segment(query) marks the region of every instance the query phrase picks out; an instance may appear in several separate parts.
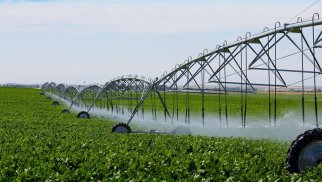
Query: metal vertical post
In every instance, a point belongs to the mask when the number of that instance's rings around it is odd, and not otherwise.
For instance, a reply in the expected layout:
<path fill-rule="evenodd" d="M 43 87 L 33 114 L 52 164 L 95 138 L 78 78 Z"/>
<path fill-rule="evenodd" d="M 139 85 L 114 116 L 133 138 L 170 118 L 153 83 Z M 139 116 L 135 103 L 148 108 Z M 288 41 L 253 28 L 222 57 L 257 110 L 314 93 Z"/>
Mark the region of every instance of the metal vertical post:
<path fill-rule="evenodd" d="M 312 35 L 313 40 L 313 44 L 312 42 L 313 48 L 314 65 L 314 74 L 313 72 L 314 76 L 314 101 L 315 109 L 316 123 L 316 127 L 319 127 L 318 114 L 317 96 L 316 83 L 316 62 L 317 60 L 315 58 L 315 49 L 314 45 L 315 39 L 315 17 L 316 15 L 319 20 L 319 14 L 315 13 L 312 18 L 312 31 L 313 37 Z"/>
<path fill-rule="evenodd" d="M 173 126 L 173 122 L 175 114 L 175 97 L 176 95 L 172 93 L 171 92 L 172 96 L 172 113 L 171 120 Z M 176 89 L 177 91 L 177 88 Z"/>
<path fill-rule="evenodd" d="M 245 69 L 246 67 L 245 72 L 246 81 L 245 88 L 245 96 L 244 111 L 244 120 L 243 127 L 246 127 L 247 111 L 247 107 L 248 91 L 248 64 L 248 46 L 246 46 L 245 51 Z M 248 31 L 245 35 L 245 37 L 246 41 L 248 37 L 251 37 L 251 33 L 249 32 Z M 248 45 L 248 42 L 247 43 Z"/>
<path fill-rule="evenodd" d="M 271 76 L 270 71 L 271 73 L 270 66 L 271 62 L 270 57 L 269 58 L 270 52 L 268 48 L 267 52 L 268 68 L 268 106 L 269 122 L 269 127 L 271 127 L 272 126 L 271 121 Z M 271 36 L 267 36 L 267 46 L 269 47 L 270 37 Z M 266 31 L 270 30 L 267 27 L 263 30 Z"/>
<path fill-rule="evenodd" d="M 172 115 L 171 120 L 173 126 L 173 122 L 175 114 L 175 97 L 176 95 L 172 93 Z"/>
<path fill-rule="evenodd" d="M 178 88 L 179 90 L 177 83 L 176 86 L 176 92 L 175 90 L 176 98 L 176 121 L 178 125 L 179 117 L 179 112 L 178 105 L 179 107 L 178 98 Z M 177 79 L 177 72 L 175 75 L 175 79 Z"/>
<path fill-rule="evenodd" d="M 156 99 L 154 98 L 156 98 L 155 94 L 156 94 L 154 90 L 153 94 L 153 98 L 154 112 L 154 116 L 156 123 L 157 121 L 157 112 Z"/>
<path fill-rule="evenodd" d="M 144 120 L 144 102 L 141 107 L 142 107 L 141 114 L 142 112 L 141 116 L 142 114 L 142 120 Z"/>
<path fill-rule="evenodd" d="M 190 125 L 190 84 L 189 80 L 190 80 L 189 70 L 187 67 L 187 77 L 188 83 L 187 87 L 188 85 L 187 94 L 187 100 L 188 114 L 188 125 Z M 188 59 L 188 61 L 189 63 L 189 60 L 193 60 L 191 59 L 189 59 L 190 57 Z"/>
<path fill-rule="evenodd" d="M 225 91 L 224 89 L 225 95 L 225 118 L 226 124 L 225 122 L 227 129 L 228 127 L 228 112 L 227 97 L 227 82 L 226 78 L 227 80 L 226 75 L 227 77 L 226 72 L 226 67 L 224 67 L 224 76 L 225 80 L 224 78 L 225 82 Z"/>
<path fill-rule="evenodd" d="M 204 98 L 204 91 L 205 87 L 204 86 L 205 82 L 204 84 L 205 81 L 204 68 L 201 72 L 202 89 L 201 93 L 202 91 L 202 124 L 204 128 L 205 120 L 205 106 L 204 101 L 205 103 Z"/>
<path fill-rule="evenodd" d="M 151 95 L 151 111 L 153 123 L 155 121 L 154 114 L 154 95 L 153 97 L 154 92 L 152 92 Z"/>
<path fill-rule="evenodd" d="M 300 29 L 301 33 L 301 79 L 302 79 L 301 83 L 302 95 L 301 99 L 302 109 L 302 125 L 304 128 L 305 124 L 305 97 L 304 82 L 305 78 L 304 80 L 304 44 L 303 39 L 302 28 Z M 302 22 L 302 18 L 298 18 L 298 21 L 296 22 Z"/>
<path fill-rule="evenodd" d="M 121 111 L 124 116 L 124 92 L 121 92 Z"/>
<path fill-rule="evenodd" d="M 188 90 L 186 93 L 185 103 L 186 107 L 185 114 L 185 124 L 188 124 Z M 188 71 L 186 75 L 185 75 L 187 79 L 188 80 L 189 80 L 188 77 Z M 185 69 L 187 69 L 186 67 Z"/>
<path fill-rule="evenodd" d="M 274 62 L 275 66 L 274 75 L 274 127 L 276 127 L 277 121 L 277 92 L 276 94 L 277 90 L 277 24 L 279 28 L 280 26 L 280 22 L 276 22 L 275 24 L 275 28 L 274 47 L 275 51 L 274 49 Z"/>
<path fill-rule="evenodd" d="M 163 90 L 164 94 L 163 92 L 164 98 L 164 102 L 166 106 L 166 82 L 164 79 Z M 167 120 L 167 115 L 166 108 L 164 108 L 164 114 L 165 124 Z M 166 75 L 166 72 L 163 74 Z"/>
<path fill-rule="evenodd" d="M 243 110 L 244 106 L 243 101 L 243 75 L 244 74 L 240 74 L 240 112 L 241 120 L 241 124 L 243 127 L 244 119 L 244 115 L 243 117 L 244 112 Z M 243 58 L 242 49 L 243 49 L 241 46 L 240 51 L 240 61 L 241 73 L 243 72 Z M 242 40 L 242 38 L 240 37 L 238 37 L 237 41 Z"/>
<path fill-rule="evenodd" d="M 226 65 L 224 68 L 224 79 L 225 85 L 224 83 L 225 87 L 224 89 L 225 93 L 225 118 L 226 124 L 225 122 L 227 129 L 228 127 L 228 112 L 227 97 L 227 78 L 226 69 Z M 223 48 L 223 50 L 226 44 L 227 46 L 227 41 L 224 41 Z M 224 50 L 224 61 L 226 61 L 225 51 L 227 50 Z"/>
<path fill-rule="evenodd" d="M 130 113 L 132 113 L 133 99 L 133 90 L 131 90 L 129 91 L 130 95 Z"/>
<path fill-rule="evenodd" d="M 218 107 L 219 117 L 219 121 L 220 127 L 222 126 L 222 122 L 221 111 L 221 84 L 220 86 L 221 80 L 221 70 L 219 70 L 218 85 L 219 90 L 218 99 Z M 219 63 L 218 67 L 222 66 L 221 65 L 221 56 L 219 56 Z"/>

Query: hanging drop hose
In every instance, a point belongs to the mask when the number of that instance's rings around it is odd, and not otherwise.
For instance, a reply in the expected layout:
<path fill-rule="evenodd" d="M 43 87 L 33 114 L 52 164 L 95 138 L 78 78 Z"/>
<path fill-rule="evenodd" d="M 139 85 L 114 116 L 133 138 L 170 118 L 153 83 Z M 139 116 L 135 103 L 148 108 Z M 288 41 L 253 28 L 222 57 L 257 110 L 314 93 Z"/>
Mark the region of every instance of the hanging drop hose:
<path fill-rule="evenodd" d="M 132 109 L 133 99 L 133 91 L 130 90 L 129 93 L 130 91 L 130 113 L 132 113 Z"/>
<path fill-rule="evenodd" d="M 244 115 L 243 107 L 244 109 L 243 98 L 243 79 L 242 75 L 244 74 L 240 74 L 240 106 L 241 122 L 243 127 L 244 123 L 243 125 L 244 121 L 244 118 L 243 113 Z M 240 57 L 240 62 L 241 72 L 243 69 L 243 59 L 242 48 L 241 46 L 240 52 L 241 58 Z"/>
<path fill-rule="evenodd" d="M 188 82 L 188 93 L 187 91 L 188 95 L 188 104 L 187 102 L 188 106 L 188 125 L 190 125 L 190 85 Z M 187 72 L 188 74 L 188 81 L 189 79 L 189 72 Z"/>
<path fill-rule="evenodd" d="M 178 106 L 179 108 L 178 104 L 179 106 L 178 97 L 178 87 L 176 84 L 176 92 L 175 90 L 176 98 L 176 121 L 178 125 L 179 117 L 179 110 Z"/>
<path fill-rule="evenodd" d="M 153 100 L 154 110 L 154 114 L 155 120 L 157 123 L 157 109 L 156 102 L 155 91 L 153 94 Z"/>
<path fill-rule="evenodd" d="M 154 107 L 153 96 L 153 92 L 151 95 L 151 105 L 152 117 L 153 123 L 155 121 L 154 114 Z"/>
<path fill-rule="evenodd" d="M 164 103 L 166 106 L 166 84 L 165 86 L 166 82 L 164 80 L 163 90 L 164 94 L 163 92 L 164 98 Z M 166 107 L 165 109 L 164 107 L 164 116 L 165 122 L 166 124 L 167 116 Z"/>
<path fill-rule="evenodd" d="M 228 127 L 228 112 L 227 97 L 227 82 L 226 77 L 227 79 L 226 74 L 226 67 L 224 67 L 224 71 L 225 85 L 225 91 L 224 89 L 225 93 L 225 118 L 226 124 L 225 122 L 227 129 Z M 225 52 L 224 54 L 224 59 L 225 57 Z"/>
<path fill-rule="evenodd" d="M 277 60 L 276 62 L 277 56 L 277 38 L 275 35 L 274 40 L 275 41 L 274 44 L 274 65 L 275 63 L 274 68 L 275 66 L 274 75 L 274 127 L 276 127 L 277 123 L 277 92 L 276 94 L 277 90 Z M 275 34 L 277 33 L 277 24 L 280 28 L 280 22 L 276 22 L 275 25 Z"/>
<path fill-rule="evenodd" d="M 302 71 L 301 69 L 302 73 L 301 72 L 302 80 L 302 85 L 301 83 L 302 87 L 302 125 L 304 128 L 305 124 L 305 103 L 304 88 L 305 84 L 304 86 L 304 80 L 305 82 L 304 77 L 304 55 L 303 50 L 304 46 L 303 43 L 304 45 L 303 41 L 303 37 L 301 34 L 301 48 L 302 52 L 301 57 L 301 61 L 302 65 L 301 63 Z M 302 27 L 300 31 L 302 32 Z"/>
<path fill-rule="evenodd" d="M 245 100 L 244 104 L 245 102 L 244 107 L 244 117 L 242 127 L 246 127 L 246 122 L 247 116 L 246 118 L 247 112 L 247 99 L 248 93 L 247 95 L 248 89 L 248 82 L 249 81 L 245 80 Z M 248 63 L 248 55 L 247 46 L 245 49 L 245 66 L 246 64 L 245 75 L 247 79 L 248 76 L 248 71 L 247 67 Z M 246 39 L 248 34 L 249 33 L 246 33 Z"/>
<path fill-rule="evenodd" d="M 218 99 L 218 107 L 219 117 L 219 121 L 220 127 L 222 127 L 222 123 L 221 110 L 221 84 L 220 86 L 221 80 L 221 70 L 219 70 L 219 76 L 218 80 L 219 78 L 218 82 L 219 80 L 218 86 L 219 90 Z M 221 56 L 219 56 L 219 68 L 221 65 Z"/>
<path fill-rule="evenodd" d="M 315 75 L 316 67 L 316 60 L 317 62 L 315 55 L 315 47 L 313 47 L 313 51 L 314 63 L 314 99 L 315 111 L 316 123 L 316 127 L 319 127 L 318 114 L 317 95 L 316 82 L 316 73 Z M 312 29 L 313 37 L 312 35 L 313 40 L 313 44 L 314 46 L 315 38 L 315 26 L 314 22 L 315 18 L 315 15 L 319 16 L 318 14 L 314 14 L 312 18 L 313 26 L 312 24 Z"/>
<path fill-rule="evenodd" d="M 205 102 L 204 97 L 204 88 L 205 90 L 204 85 L 204 76 L 205 78 L 204 74 L 204 70 L 202 70 L 201 75 L 202 79 L 201 77 L 202 83 L 202 124 L 204 128 L 205 120 L 205 107 L 204 100 Z"/>
<path fill-rule="evenodd" d="M 172 124 L 173 126 L 173 122 L 175 114 L 175 97 L 176 95 L 172 93 L 172 115 L 171 119 L 172 121 L 171 120 Z"/>
<path fill-rule="evenodd" d="M 269 127 L 273 126 L 272 125 L 271 120 L 271 73 L 270 75 L 271 71 L 270 67 L 271 63 L 270 57 L 269 54 L 270 56 L 270 52 L 268 49 L 267 51 L 268 67 L 268 110 Z M 270 43 L 270 38 L 268 35 L 267 39 L 268 43 L 267 44 L 268 48 L 270 46 L 269 41 Z"/>

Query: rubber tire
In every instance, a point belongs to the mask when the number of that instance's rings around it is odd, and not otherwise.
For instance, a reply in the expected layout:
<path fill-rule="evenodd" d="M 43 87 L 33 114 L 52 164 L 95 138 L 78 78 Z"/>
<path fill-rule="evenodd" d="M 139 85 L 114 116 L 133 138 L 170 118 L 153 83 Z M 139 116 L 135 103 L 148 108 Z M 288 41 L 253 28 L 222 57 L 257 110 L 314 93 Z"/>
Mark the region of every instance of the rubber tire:
<path fill-rule="evenodd" d="M 54 101 L 52 104 L 55 106 L 59 106 L 60 105 L 58 101 Z"/>
<path fill-rule="evenodd" d="M 78 113 L 77 118 L 84 119 L 90 119 L 90 114 L 89 116 L 88 112 L 84 111 L 80 111 L 82 112 Z"/>
<path fill-rule="evenodd" d="M 51 97 L 47 96 L 49 97 L 46 97 L 47 100 L 51 100 Z"/>
<path fill-rule="evenodd" d="M 179 135 L 191 135 L 192 133 L 192 131 L 187 127 L 183 126 L 179 126 L 175 128 L 172 132 L 172 134 Z"/>
<path fill-rule="evenodd" d="M 120 123 L 116 124 L 114 127 L 113 125 L 112 132 L 113 133 L 131 133 L 132 131 L 129 125 L 125 123 Z M 127 131 L 123 132 L 125 130 L 121 131 L 116 130 L 120 127 L 126 130 Z"/>
<path fill-rule="evenodd" d="M 304 148 L 309 144 L 316 141 L 322 141 L 322 129 L 320 128 L 316 128 L 312 130 L 309 130 L 298 136 L 292 143 L 288 151 L 286 162 L 286 168 L 289 173 L 301 173 L 304 171 L 300 171 L 298 164 L 298 161 L 301 153 Z"/>
<path fill-rule="evenodd" d="M 71 112 L 67 109 L 64 109 L 60 112 L 69 114 Z"/>

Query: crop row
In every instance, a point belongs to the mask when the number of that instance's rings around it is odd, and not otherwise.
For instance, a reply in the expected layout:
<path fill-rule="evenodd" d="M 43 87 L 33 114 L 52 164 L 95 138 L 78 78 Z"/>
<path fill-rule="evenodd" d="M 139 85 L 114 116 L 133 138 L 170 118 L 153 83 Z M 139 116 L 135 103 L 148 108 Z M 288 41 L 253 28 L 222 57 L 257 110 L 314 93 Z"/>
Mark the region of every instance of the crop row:
<path fill-rule="evenodd" d="M 83 120 L 75 118 L 74 114 L 61 114 L 61 106 L 55 107 L 49 101 L 40 96 L 38 90 L 28 89 L 0 88 L 0 181 L 15 180 L 30 181 L 60 180 L 64 181 L 77 180 L 85 180 L 122 181 L 126 180 L 143 181 L 159 181 L 163 180 L 172 181 L 178 180 L 187 181 L 256 181 L 260 180 L 269 181 L 317 180 L 321 177 L 322 167 L 310 170 L 302 175 L 288 175 L 285 169 L 285 162 L 286 154 L 289 143 L 266 140 L 256 140 L 241 138 L 221 138 L 194 136 L 182 136 L 147 134 L 116 134 L 109 132 L 116 121 L 96 119 Z"/>
<path fill-rule="evenodd" d="M 276 95 L 276 109 L 275 108 L 275 101 L 273 93 L 270 98 L 270 101 L 268 93 L 247 94 L 242 96 L 236 93 L 229 93 L 228 95 L 220 94 L 205 94 L 203 99 L 201 94 L 191 93 L 190 94 L 184 93 L 174 93 L 168 92 L 164 95 L 161 91 L 161 96 L 170 114 L 174 116 L 177 112 L 180 114 L 187 112 L 188 107 L 192 116 L 201 116 L 203 107 L 205 115 L 218 115 L 220 111 L 223 116 L 225 113 L 225 109 L 227 106 L 227 112 L 229 116 L 239 116 L 243 113 L 252 118 L 257 117 L 264 118 L 268 118 L 269 112 L 269 105 L 272 117 L 276 111 L 276 117 L 281 118 L 291 112 L 295 114 L 295 117 L 302 118 L 302 107 L 304 106 L 305 117 L 310 118 L 314 117 L 314 95 L 309 93 L 304 95 L 304 105 L 302 105 L 302 95 L 295 93 L 292 94 L 288 93 L 280 93 Z M 118 99 L 108 99 L 104 97 L 98 98 L 93 106 L 103 109 L 107 108 L 111 109 L 113 104 L 113 110 L 120 109 L 127 110 L 132 112 L 138 103 L 141 94 L 135 94 L 130 93 L 126 94 L 115 94 L 113 97 Z M 145 100 L 141 108 L 148 112 L 152 112 L 154 110 L 160 113 L 164 112 L 164 108 L 157 94 L 152 93 Z M 84 97 L 83 100 L 87 107 L 93 103 L 93 99 Z M 318 106 L 318 113 L 322 118 L 322 108 Z M 318 104 L 322 101 L 321 95 L 318 95 Z"/>

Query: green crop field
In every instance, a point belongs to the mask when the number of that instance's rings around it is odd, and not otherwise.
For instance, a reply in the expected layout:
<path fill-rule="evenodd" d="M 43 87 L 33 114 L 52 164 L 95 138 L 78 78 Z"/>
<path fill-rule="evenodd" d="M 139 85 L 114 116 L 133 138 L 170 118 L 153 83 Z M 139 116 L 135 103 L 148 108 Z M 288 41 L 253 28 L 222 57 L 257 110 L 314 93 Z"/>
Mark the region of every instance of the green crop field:
<path fill-rule="evenodd" d="M 225 114 L 225 108 L 227 105 L 227 116 L 240 117 L 242 112 L 245 113 L 245 104 L 246 106 L 246 111 L 247 119 L 254 120 L 261 118 L 269 118 L 269 97 L 267 93 L 247 94 L 247 97 L 244 93 L 241 98 L 240 93 L 229 93 L 225 96 L 224 94 L 204 94 L 204 109 L 205 115 L 218 115 L 220 109 L 223 117 Z M 202 95 L 198 93 L 190 93 L 189 95 L 186 93 L 179 93 L 177 94 L 169 92 L 165 94 L 161 92 L 161 97 L 165 102 L 168 110 L 171 115 L 175 115 L 177 111 L 180 115 L 184 115 L 188 107 L 192 116 L 202 116 Z M 276 94 L 276 117 L 281 118 L 291 112 L 300 120 L 302 117 L 302 93 L 285 93 L 281 92 Z M 117 94 L 112 96 L 117 99 L 110 101 L 117 107 L 127 109 L 131 106 L 131 111 L 136 107 L 137 101 L 141 96 L 141 94 L 136 95 L 133 93 L 124 93 L 122 94 Z M 147 112 L 151 112 L 152 108 L 158 112 L 163 113 L 164 109 L 157 95 L 152 92 L 144 102 L 143 107 Z M 315 116 L 314 99 L 314 94 L 310 93 L 304 93 L 305 118 L 308 120 Z M 322 117 L 322 94 L 317 94 L 319 117 Z M 275 101 L 274 98 L 274 93 L 272 93 L 270 99 L 271 115 L 272 119 L 275 111 L 274 106 Z M 106 107 L 106 98 L 99 98 L 95 104 L 98 107 Z M 91 105 L 94 99 L 85 98 L 87 105 Z M 128 98 L 133 98 L 133 100 L 129 100 Z"/>
<path fill-rule="evenodd" d="M 0 88 L 0 181 L 78 181 L 82 180 L 91 181 L 196 181 L 303 181 L 322 181 L 322 165 L 301 174 L 288 174 L 285 168 L 286 153 L 290 142 L 284 143 L 268 140 L 254 140 L 242 138 L 221 138 L 194 136 L 185 136 L 146 134 L 111 134 L 111 127 L 117 122 L 100 119 L 76 119 L 75 114 L 61 114 L 62 106 L 53 106 L 52 102 L 39 95 L 40 90 L 32 89 Z"/>

